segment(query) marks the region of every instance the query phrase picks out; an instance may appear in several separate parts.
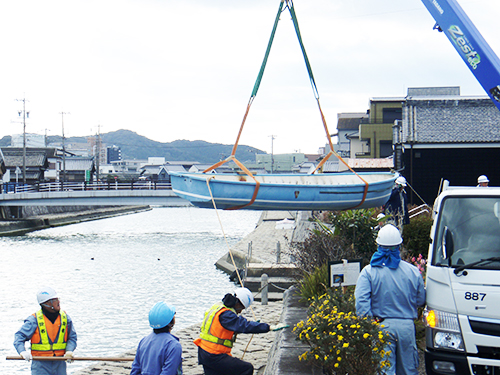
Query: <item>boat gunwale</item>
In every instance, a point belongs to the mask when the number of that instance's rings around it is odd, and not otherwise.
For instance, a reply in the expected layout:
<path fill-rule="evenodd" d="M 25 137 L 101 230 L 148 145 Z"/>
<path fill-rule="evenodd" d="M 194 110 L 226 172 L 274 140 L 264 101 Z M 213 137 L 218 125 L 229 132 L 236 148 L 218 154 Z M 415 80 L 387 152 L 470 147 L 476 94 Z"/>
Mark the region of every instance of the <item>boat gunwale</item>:
<path fill-rule="evenodd" d="M 194 180 L 206 182 L 207 177 L 220 184 L 230 184 L 254 186 L 256 181 L 244 181 L 229 179 L 223 179 L 223 177 L 241 177 L 247 175 L 233 174 L 211 174 L 195 173 L 171 172 L 171 176 L 182 178 L 190 178 Z M 345 187 L 349 186 L 354 187 L 365 186 L 365 182 L 340 184 L 314 184 L 273 182 L 267 182 L 259 181 L 261 187 L 298 187 L 309 188 L 332 187 Z M 309 174 L 268 174 L 254 175 L 254 177 L 267 177 L 271 176 L 288 177 L 296 177 L 298 176 L 308 178 L 326 177 L 332 179 L 335 177 L 342 177 L 351 176 L 353 173 L 340 173 L 336 174 L 313 175 Z M 388 183 L 393 183 L 397 177 L 397 174 L 386 172 L 376 172 L 372 173 L 368 172 L 360 172 L 358 176 L 377 175 L 386 175 L 391 178 L 371 182 L 367 181 L 369 186 L 374 185 L 378 185 Z M 222 177 L 221 179 L 217 179 L 216 177 Z"/>

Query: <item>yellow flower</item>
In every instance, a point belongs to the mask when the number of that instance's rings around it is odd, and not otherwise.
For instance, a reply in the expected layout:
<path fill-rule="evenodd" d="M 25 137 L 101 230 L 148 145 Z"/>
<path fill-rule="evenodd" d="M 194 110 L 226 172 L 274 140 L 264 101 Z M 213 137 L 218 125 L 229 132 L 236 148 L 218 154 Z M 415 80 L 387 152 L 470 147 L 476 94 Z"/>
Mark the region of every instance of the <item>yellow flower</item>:
<path fill-rule="evenodd" d="M 319 355 L 317 354 L 315 354 L 315 358 L 318 359 L 319 359 Z"/>
<path fill-rule="evenodd" d="M 343 348 L 347 348 L 349 345 L 349 343 L 344 343 L 343 346 Z"/>
<path fill-rule="evenodd" d="M 334 367 L 337 367 L 335 368 L 339 367 L 339 363 L 335 363 Z"/>
<path fill-rule="evenodd" d="M 338 338 L 339 341 L 342 341 L 343 340 L 343 336 L 339 335 Z"/>
<path fill-rule="evenodd" d="M 337 357 L 337 361 L 341 362 L 340 361 L 343 359 L 341 357 Z"/>
<path fill-rule="evenodd" d="M 336 354 L 338 354 L 336 355 L 340 354 L 340 350 L 337 350 Z"/>
<path fill-rule="evenodd" d="M 369 333 L 365 333 L 363 336 L 364 339 L 365 337 L 365 339 L 369 337 L 371 335 Z"/>

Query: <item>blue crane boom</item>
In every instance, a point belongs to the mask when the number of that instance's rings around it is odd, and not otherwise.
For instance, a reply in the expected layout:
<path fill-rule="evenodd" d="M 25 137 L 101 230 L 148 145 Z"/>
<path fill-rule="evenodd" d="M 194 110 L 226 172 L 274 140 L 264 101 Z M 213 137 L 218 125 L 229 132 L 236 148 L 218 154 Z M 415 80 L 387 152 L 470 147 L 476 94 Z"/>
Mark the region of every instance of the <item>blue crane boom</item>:
<path fill-rule="evenodd" d="M 500 111 L 500 60 L 477 29 L 470 19 L 459 5 L 456 0 L 422 0 L 427 9 L 432 15 L 436 22 L 435 28 L 445 33 L 445 34 L 481 85 L 493 101 Z"/>

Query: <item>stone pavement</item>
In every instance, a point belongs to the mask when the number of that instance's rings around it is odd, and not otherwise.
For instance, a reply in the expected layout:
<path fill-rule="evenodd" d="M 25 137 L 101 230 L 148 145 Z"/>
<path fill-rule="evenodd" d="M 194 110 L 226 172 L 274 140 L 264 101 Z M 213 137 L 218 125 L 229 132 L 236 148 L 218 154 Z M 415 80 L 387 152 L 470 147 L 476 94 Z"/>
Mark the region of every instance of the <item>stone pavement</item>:
<path fill-rule="evenodd" d="M 278 332 L 268 332 L 270 333 L 252 335 L 248 334 L 239 334 L 232 351 L 233 356 L 240 358 L 253 364 L 255 369 L 254 375 L 261 374 L 264 370 L 268 359 L 268 355 L 275 340 L 274 339 Z M 197 362 L 197 346 L 193 344 L 193 340 L 197 338 L 199 333 L 199 325 L 195 325 L 177 332 L 174 327 L 173 335 L 179 337 L 183 350 L 183 371 L 184 375 L 203 375 L 203 369 Z M 250 320 L 257 320 L 272 324 L 277 324 L 280 320 L 283 308 L 283 301 L 274 301 L 265 306 L 255 302 L 248 311 L 244 311 L 241 315 Z M 121 375 L 130 374 L 132 362 L 97 362 L 84 369 L 70 373 L 74 375 Z M 135 349 L 121 354 L 125 357 L 130 357 L 135 355 Z M 67 367 L 71 372 L 71 364 Z"/>
<path fill-rule="evenodd" d="M 249 260 L 250 265 L 258 263 L 282 267 L 290 264 L 290 258 L 289 243 L 297 241 L 302 241 L 309 235 L 309 230 L 314 224 L 308 220 L 311 216 L 309 212 L 269 211 L 263 211 L 255 229 L 231 248 L 231 252 L 238 268 L 244 268 L 246 259 L 248 255 L 249 242 L 251 245 L 251 256 Z M 228 252 L 216 262 L 216 266 L 226 272 L 231 274 L 235 269 Z M 295 227 L 288 229 L 278 229 L 276 224 L 285 219 L 289 220 L 294 223 Z M 279 266 L 277 260 L 277 243 L 280 242 L 281 254 Z"/>

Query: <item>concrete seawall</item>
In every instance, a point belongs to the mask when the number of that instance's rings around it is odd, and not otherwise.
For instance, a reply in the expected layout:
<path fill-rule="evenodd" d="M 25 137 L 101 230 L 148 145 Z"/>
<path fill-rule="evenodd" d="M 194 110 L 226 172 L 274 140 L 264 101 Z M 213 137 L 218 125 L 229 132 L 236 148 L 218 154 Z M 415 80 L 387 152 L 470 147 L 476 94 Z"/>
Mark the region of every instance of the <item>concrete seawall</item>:
<path fill-rule="evenodd" d="M 6 236 L 21 235 L 29 232 L 47 228 L 78 223 L 88 221 L 128 214 L 150 210 L 150 206 L 115 206 L 113 207 L 96 207 L 83 210 L 67 212 L 41 214 L 23 219 L 19 220 L 14 220 L 0 221 L 0 236 Z"/>

